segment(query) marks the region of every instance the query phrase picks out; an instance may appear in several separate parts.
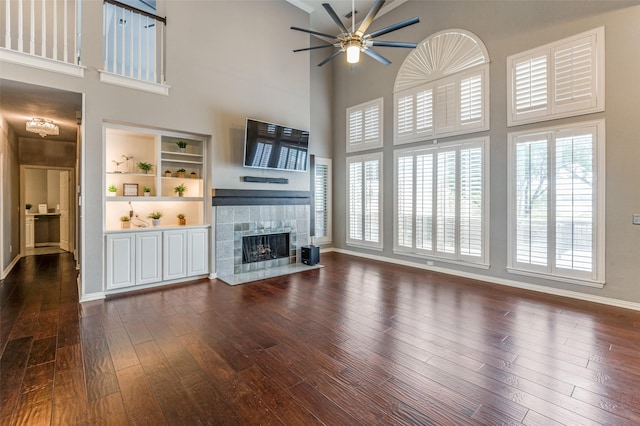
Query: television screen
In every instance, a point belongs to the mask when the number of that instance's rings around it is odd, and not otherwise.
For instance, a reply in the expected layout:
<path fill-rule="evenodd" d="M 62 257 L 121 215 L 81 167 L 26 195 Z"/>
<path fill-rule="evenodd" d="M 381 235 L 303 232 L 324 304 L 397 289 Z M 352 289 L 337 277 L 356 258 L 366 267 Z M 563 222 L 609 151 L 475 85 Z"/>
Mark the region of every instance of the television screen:
<path fill-rule="evenodd" d="M 296 171 L 306 171 L 307 167 L 309 132 L 275 124 L 263 122 L 251 119 L 247 119 L 245 139 L 244 166 L 249 167 Z"/>

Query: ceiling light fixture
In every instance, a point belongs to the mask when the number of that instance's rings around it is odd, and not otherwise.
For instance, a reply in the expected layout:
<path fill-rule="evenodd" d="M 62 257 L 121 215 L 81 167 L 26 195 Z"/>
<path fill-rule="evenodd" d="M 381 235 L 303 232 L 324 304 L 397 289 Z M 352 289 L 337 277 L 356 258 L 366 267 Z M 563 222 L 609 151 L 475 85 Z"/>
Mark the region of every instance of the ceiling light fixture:
<path fill-rule="evenodd" d="M 32 118 L 26 122 L 26 130 L 29 132 L 36 133 L 43 137 L 50 135 L 59 135 L 59 129 L 58 125 L 54 124 L 52 120 L 40 118 Z"/>

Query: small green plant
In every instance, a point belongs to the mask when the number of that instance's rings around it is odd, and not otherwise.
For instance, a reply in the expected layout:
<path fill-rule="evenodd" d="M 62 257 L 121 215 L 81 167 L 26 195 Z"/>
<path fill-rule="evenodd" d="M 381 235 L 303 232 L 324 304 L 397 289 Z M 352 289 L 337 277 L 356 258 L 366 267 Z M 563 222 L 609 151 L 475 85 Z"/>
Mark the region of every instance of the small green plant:
<path fill-rule="evenodd" d="M 183 220 L 186 218 L 185 214 L 181 213 L 177 215 L 177 218 Z"/>
<path fill-rule="evenodd" d="M 26 205 L 26 209 L 29 210 L 32 208 L 32 204 L 28 203 Z"/>
<path fill-rule="evenodd" d="M 183 141 L 177 141 L 176 144 L 179 148 L 183 149 L 186 148 L 187 144 L 187 142 Z"/>
<path fill-rule="evenodd" d="M 113 193 L 117 192 L 117 187 L 114 185 L 109 185 L 108 188 L 108 192 L 112 192 Z"/>
<path fill-rule="evenodd" d="M 157 211 L 156 211 L 149 214 L 148 217 L 152 219 L 159 219 L 161 218 L 163 214 L 161 212 Z"/>
<path fill-rule="evenodd" d="M 138 162 L 137 165 L 138 168 L 146 173 L 148 173 L 152 168 L 153 167 L 152 164 L 144 162 Z"/>
<path fill-rule="evenodd" d="M 128 222 L 130 221 L 130 217 L 128 216 L 122 216 L 120 219 L 120 221 L 124 222 Z"/>
<path fill-rule="evenodd" d="M 187 171 L 183 168 L 181 168 L 177 170 L 177 172 L 182 173 L 186 172 Z"/>
<path fill-rule="evenodd" d="M 175 187 L 174 186 L 174 191 L 179 194 L 181 194 L 187 191 L 187 188 L 184 183 L 181 183 L 181 184 Z"/>
<path fill-rule="evenodd" d="M 143 187 L 143 193 L 149 193 L 151 192 L 151 188 L 144 186 Z"/>

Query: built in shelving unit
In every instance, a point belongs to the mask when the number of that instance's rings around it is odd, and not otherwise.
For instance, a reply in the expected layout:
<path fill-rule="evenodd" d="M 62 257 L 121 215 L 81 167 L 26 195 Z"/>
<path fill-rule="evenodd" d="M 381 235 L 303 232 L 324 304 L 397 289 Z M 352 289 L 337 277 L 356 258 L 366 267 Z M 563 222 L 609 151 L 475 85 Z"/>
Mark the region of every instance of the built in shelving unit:
<path fill-rule="evenodd" d="M 209 207 L 204 195 L 211 192 L 207 180 L 207 138 L 201 136 L 111 124 L 104 124 L 104 189 L 104 223 L 106 262 L 106 291 L 122 291 L 134 286 L 147 286 L 179 281 L 207 274 L 209 270 Z M 163 213 L 159 226 L 153 226 L 150 214 L 159 211 Z M 120 217 L 132 215 L 128 228 L 122 228 Z M 180 212 L 186 216 L 187 225 L 180 225 L 177 216 Z M 174 189 L 182 184 L 187 190 L 181 195 Z M 139 167 L 140 163 L 151 164 L 150 170 L 144 170 Z M 108 192 L 109 186 L 116 186 L 115 194 Z M 182 149 L 177 142 L 185 143 L 186 147 Z M 144 188 L 149 188 L 149 192 L 145 195 Z"/>

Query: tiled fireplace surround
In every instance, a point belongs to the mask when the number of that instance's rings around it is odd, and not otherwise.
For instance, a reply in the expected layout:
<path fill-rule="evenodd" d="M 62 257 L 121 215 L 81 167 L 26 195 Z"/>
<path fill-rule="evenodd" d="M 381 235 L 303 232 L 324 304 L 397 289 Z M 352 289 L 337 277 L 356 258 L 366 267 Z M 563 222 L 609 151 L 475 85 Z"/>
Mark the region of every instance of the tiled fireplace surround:
<path fill-rule="evenodd" d="M 225 191 L 217 190 L 214 198 L 216 271 L 217 277 L 224 277 L 300 263 L 300 247 L 309 244 L 310 204 L 305 192 L 283 191 Z M 290 257 L 242 264 L 242 238 L 246 236 L 272 234 L 277 233 L 290 233 Z"/>

